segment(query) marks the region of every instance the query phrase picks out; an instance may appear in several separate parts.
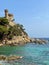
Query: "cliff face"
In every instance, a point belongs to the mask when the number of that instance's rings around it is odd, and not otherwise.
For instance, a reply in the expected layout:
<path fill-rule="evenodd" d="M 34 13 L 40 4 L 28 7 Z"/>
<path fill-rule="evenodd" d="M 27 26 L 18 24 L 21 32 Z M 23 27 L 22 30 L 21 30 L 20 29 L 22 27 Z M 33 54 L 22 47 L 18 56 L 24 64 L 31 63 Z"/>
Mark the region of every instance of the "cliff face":
<path fill-rule="evenodd" d="M 13 39 L 9 40 L 6 40 L 6 44 L 9 45 L 22 45 L 27 43 L 30 42 L 30 38 L 27 36 L 23 38 L 22 36 L 16 36 L 18 37 L 14 36 Z"/>

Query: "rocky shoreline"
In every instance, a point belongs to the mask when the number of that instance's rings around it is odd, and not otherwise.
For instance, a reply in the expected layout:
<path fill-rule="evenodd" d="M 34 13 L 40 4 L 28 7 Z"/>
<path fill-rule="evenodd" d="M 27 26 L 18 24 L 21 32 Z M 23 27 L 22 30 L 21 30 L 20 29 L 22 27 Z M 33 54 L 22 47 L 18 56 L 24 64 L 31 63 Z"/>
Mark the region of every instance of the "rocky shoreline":
<path fill-rule="evenodd" d="M 0 46 L 8 45 L 12 46 L 23 45 L 27 43 L 30 43 L 30 38 L 27 36 L 23 37 L 25 36 L 16 36 L 18 37 L 14 36 L 12 40 L 11 38 L 11 40 L 5 39 L 0 42 Z"/>
<path fill-rule="evenodd" d="M 48 43 L 49 41 L 47 40 L 35 38 L 32 38 L 31 41 L 33 43 L 44 44 Z"/>
<path fill-rule="evenodd" d="M 39 39 L 32 38 L 32 40 L 30 37 L 26 36 L 25 37 L 21 36 L 16 36 L 18 37 L 14 36 L 12 40 L 7 40 L 9 39 L 3 40 L 4 41 L 0 42 L 0 46 L 8 45 L 12 46 L 23 45 L 27 43 L 34 43 L 38 44 L 36 43 L 41 44 L 46 44 L 48 41 L 49 40 Z"/>

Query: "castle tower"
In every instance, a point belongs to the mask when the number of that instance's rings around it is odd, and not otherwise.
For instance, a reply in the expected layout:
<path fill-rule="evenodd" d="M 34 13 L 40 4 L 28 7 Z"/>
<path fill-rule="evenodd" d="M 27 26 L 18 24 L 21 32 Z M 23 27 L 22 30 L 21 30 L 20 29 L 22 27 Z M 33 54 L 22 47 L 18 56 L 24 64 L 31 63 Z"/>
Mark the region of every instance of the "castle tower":
<path fill-rule="evenodd" d="M 8 13 L 8 10 L 6 9 L 4 10 L 5 14 L 5 18 L 8 19 L 9 25 L 14 26 L 16 24 L 12 21 L 14 21 L 13 16 L 13 14 Z"/>
<path fill-rule="evenodd" d="M 8 11 L 9 10 L 5 9 L 5 18 L 9 19 L 8 18 Z"/>

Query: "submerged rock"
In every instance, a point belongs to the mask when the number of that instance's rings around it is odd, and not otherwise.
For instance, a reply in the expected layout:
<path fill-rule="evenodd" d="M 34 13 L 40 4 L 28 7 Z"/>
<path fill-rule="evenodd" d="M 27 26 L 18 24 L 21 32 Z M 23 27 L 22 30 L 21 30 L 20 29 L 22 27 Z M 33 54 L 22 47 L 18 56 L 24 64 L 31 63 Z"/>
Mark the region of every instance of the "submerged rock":
<path fill-rule="evenodd" d="M 0 60 L 6 60 L 7 57 L 4 55 L 0 55 Z"/>
<path fill-rule="evenodd" d="M 22 56 L 10 55 L 11 56 L 0 55 L 0 60 L 4 60 L 9 61 L 21 59 L 24 58 Z"/>
<path fill-rule="evenodd" d="M 8 62 L 9 61 L 13 60 L 17 60 L 23 58 L 22 56 L 10 55 L 12 56 L 7 57 Z"/>

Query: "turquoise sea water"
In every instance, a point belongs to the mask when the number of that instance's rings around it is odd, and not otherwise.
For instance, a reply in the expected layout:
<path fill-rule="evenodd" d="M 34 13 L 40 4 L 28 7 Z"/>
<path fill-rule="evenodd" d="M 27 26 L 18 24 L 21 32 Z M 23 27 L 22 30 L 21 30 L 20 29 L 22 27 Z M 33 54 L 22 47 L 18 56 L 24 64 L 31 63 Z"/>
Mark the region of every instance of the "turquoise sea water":
<path fill-rule="evenodd" d="M 13 47 L 9 46 L 6 46 L 0 47 L 0 54 L 3 55 L 8 55 L 6 56 L 13 54 L 11 55 L 23 56 L 23 58 L 18 60 L 12 61 L 7 62 L 9 61 L 0 61 L 0 64 L 5 65 L 49 65 L 49 43 L 45 44 L 41 45 L 43 44 L 39 45 L 40 44 L 27 43 L 29 44 L 26 44 L 22 46 L 11 46 Z"/>

